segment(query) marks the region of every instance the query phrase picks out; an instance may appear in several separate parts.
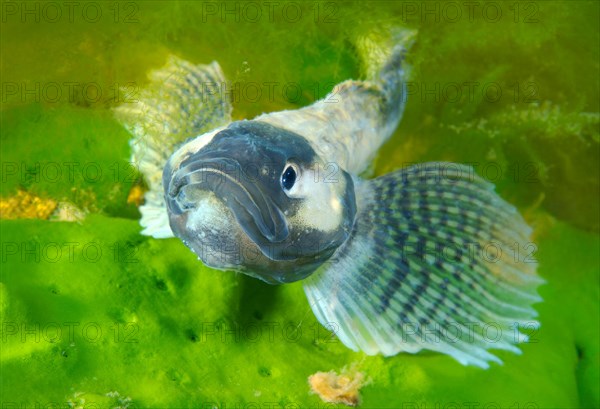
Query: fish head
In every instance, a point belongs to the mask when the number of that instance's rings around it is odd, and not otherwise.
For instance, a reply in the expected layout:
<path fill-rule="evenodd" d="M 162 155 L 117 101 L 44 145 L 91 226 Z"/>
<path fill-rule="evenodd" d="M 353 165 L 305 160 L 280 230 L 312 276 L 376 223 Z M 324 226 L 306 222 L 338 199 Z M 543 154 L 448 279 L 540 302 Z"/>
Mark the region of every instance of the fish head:
<path fill-rule="evenodd" d="M 306 140 L 298 134 L 257 121 L 239 121 L 214 134 L 213 138 L 199 149 L 184 146 L 172 156 L 163 172 L 163 182 L 171 229 L 206 265 L 214 268 L 240 271 L 273 284 L 297 281 L 311 274 L 343 244 L 350 235 L 356 215 L 353 179 L 347 172 L 319 157 Z"/>

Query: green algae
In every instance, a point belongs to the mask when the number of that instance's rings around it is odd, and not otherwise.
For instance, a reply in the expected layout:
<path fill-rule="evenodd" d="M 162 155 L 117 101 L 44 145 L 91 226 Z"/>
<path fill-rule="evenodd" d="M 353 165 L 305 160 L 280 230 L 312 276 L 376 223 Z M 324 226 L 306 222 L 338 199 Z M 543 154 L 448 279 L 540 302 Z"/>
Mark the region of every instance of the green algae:
<path fill-rule="evenodd" d="M 542 329 L 532 334 L 532 343 L 523 346 L 523 356 L 498 352 L 505 364 L 486 371 L 460 365 L 448 357 L 436 354 L 402 355 L 391 358 L 369 357 L 348 350 L 316 322 L 299 284 L 271 287 L 245 276 L 205 269 L 177 239 L 159 241 L 139 236 L 137 222 L 101 216 L 91 216 L 82 224 L 35 221 L 2 221 L 3 234 L 22 246 L 19 250 L 5 249 L 2 301 L 3 343 L 2 380 L 3 402 L 61 402 L 79 392 L 89 395 L 88 404 L 115 390 L 139 407 L 187 407 L 213 404 L 230 406 L 277 402 L 283 407 L 294 404 L 306 407 L 318 404 L 319 398 L 309 395 L 306 378 L 317 371 L 339 368 L 354 363 L 372 380 L 362 391 L 364 407 L 396 407 L 402 403 L 478 402 L 509 407 L 516 401 L 522 406 L 529 402 L 541 407 L 575 407 L 580 402 L 592 406 L 598 398 L 594 382 L 598 375 L 598 328 L 590 324 L 598 299 L 597 257 L 598 238 L 562 224 L 554 225 L 539 242 L 540 273 L 549 281 L 542 289 L 545 302 L 539 306 Z M 48 250 L 55 244 L 64 248 L 60 256 Z M 569 260 L 569 275 L 565 274 L 564 259 Z M 70 242 L 73 256 L 64 250 Z"/>
<path fill-rule="evenodd" d="M 597 2 L 537 2 L 536 22 L 515 21 L 507 3 L 501 3 L 505 18 L 490 23 L 480 16 L 451 22 L 408 13 L 406 3 L 422 7 L 424 3 L 377 2 L 377 7 L 354 3 L 308 3 L 301 5 L 306 17 L 293 22 L 279 14 L 254 22 L 209 16 L 200 2 L 136 2 L 116 19 L 108 3 L 101 3 L 106 17 L 94 24 L 77 17 L 73 22 L 24 22 L 10 17 L 2 26 L 2 197 L 10 197 L 22 188 L 42 197 L 68 201 L 91 213 L 83 223 L 24 220 L 0 222 L 2 237 L 0 311 L 2 324 L 0 400 L 5 407 L 59 404 L 88 407 L 323 407 L 319 397 L 309 394 L 308 375 L 354 364 L 372 381 L 361 390 L 363 407 L 519 407 L 595 407 L 599 406 L 598 264 L 598 123 L 598 6 Z M 296 108 L 325 95 L 333 84 L 362 73 L 351 39 L 366 31 L 397 23 L 420 30 L 408 59 L 412 67 L 408 104 L 402 125 L 377 158 L 374 174 L 383 174 L 413 162 L 448 160 L 474 163 L 479 173 L 496 184 L 501 195 L 517 205 L 535 228 L 540 274 L 549 282 L 540 289 L 545 301 L 538 306 L 542 326 L 520 355 L 497 352 L 505 364 L 486 371 L 461 366 L 449 357 L 433 354 L 370 357 L 348 350 L 315 320 L 299 283 L 272 287 L 242 275 L 205 268 L 177 239 L 155 240 L 139 235 L 138 212 L 125 198 L 139 176 L 128 164 L 128 134 L 114 121 L 108 108 L 133 100 L 149 69 L 161 66 L 170 52 L 197 63 L 218 60 L 239 91 L 234 102 L 234 118 L 243 118 L 274 110 Z M 67 81 L 103 90 L 100 99 L 77 91 L 67 97 Z M 57 101 L 44 94 L 52 83 L 59 84 L 64 94 Z M 484 87 L 503 90 L 501 98 L 480 93 Z M 263 92 L 257 99 L 249 94 L 256 83 Z M 472 96 L 464 82 L 480 83 Z M 290 82 L 302 92 L 283 91 Z M 264 83 L 276 83 L 271 96 Z"/>

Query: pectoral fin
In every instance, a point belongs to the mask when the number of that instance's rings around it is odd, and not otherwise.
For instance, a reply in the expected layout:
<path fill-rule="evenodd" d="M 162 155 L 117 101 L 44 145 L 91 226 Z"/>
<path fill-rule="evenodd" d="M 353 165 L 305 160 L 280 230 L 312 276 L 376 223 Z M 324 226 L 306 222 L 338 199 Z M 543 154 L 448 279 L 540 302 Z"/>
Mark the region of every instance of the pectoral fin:
<path fill-rule="evenodd" d="M 502 362 L 486 349 L 493 348 L 521 352 L 514 344 L 528 340 L 518 329 L 525 326 L 529 329 L 539 326 L 532 304 L 542 300 L 535 292 L 543 280 L 535 274 L 537 263 L 521 249 L 531 247 L 530 229 L 516 210 L 493 191 L 494 186 L 475 175 L 470 167 L 448 163 L 428 163 L 407 168 L 370 181 L 358 181 L 356 186 L 358 214 L 351 237 L 324 266 L 304 281 L 307 297 L 319 321 L 332 329 L 343 343 L 354 350 L 361 350 L 370 355 L 380 353 L 390 356 L 402 351 L 414 353 L 426 349 L 448 354 L 461 363 L 487 368 L 490 361 Z M 515 246 L 519 246 L 520 252 L 515 253 Z"/>

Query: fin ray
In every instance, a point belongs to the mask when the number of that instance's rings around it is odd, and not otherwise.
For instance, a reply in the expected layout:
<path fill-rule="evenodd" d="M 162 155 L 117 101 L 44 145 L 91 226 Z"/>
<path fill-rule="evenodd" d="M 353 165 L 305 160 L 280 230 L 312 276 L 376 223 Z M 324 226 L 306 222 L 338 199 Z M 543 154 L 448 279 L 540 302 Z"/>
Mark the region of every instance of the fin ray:
<path fill-rule="evenodd" d="M 190 138 L 198 136 L 231 122 L 231 105 L 227 97 L 218 91 L 226 81 L 217 61 L 207 65 L 194 65 L 175 56 L 170 56 L 166 65 L 162 68 L 149 73 L 150 84 L 140 92 L 139 100 L 134 104 L 123 104 L 114 110 L 115 116 L 133 136 L 130 142 L 132 152 L 131 160 L 143 175 L 150 189 L 145 194 L 145 203 L 140 207 L 141 217 L 140 223 L 144 228 L 142 233 L 157 238 L 173 237 L 163 196 L 162 171 L 169 158 L 179 144 Z"/>
<path fill-rule="evenodd" d="M 475 175 L 472 169 L 463 165 L 443 163 L 429 163 L 407 168 L 370 181 L 356 181 L 358 215 L 351 236 L 326 264 L 304 282 L 305 291 L 317 318 L 325 325 L 329 322 L 337 323 L 339 339 L 353 350 L 361 349 L 369 354 L 393 355 L 401 351 L 414 353 L 426 348 L 448 354 L 462 363 L 488 368 L 490 361 L 502 362 L 487 349 L 494 348 L 520 353 L 517 343 L 526 341 L 527 337 L 516 330 L 514 324 L 540 325 L 534 318 L 538 315 L 531 305 L 541 300 L 536 290 L 543 280 L 535 274 L 536 264 L 513 259 L 511 255 L 504 253 L 491 262 L 480 255 L 470 255 L 461 247 L 468 243 L 483 245 L 489 241 L 505 248 L 514 239 L 520 244 L 529 239 L 530 229 L 516 210 L 494 193 L 492 184 Z M 460 245 L 444 254 L 435 251 L 451 243 Z M 453 329 L 460 334 L 454 338 L 447 333 Z M 488 331 L 498 336 L 491 340 Z M 447 222 L 440 223 L 442 215 Z"/>

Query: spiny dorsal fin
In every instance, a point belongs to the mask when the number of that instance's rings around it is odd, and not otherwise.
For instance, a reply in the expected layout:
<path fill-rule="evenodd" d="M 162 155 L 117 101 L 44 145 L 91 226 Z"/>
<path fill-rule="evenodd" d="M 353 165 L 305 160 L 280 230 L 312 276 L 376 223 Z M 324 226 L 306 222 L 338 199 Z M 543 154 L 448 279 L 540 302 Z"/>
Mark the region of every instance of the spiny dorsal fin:
<path fill-rule="evenodd" d="M 426 349 L 449 354 L 461 363 L 487 368 L 489 361 L 501 362 L 487 348 L 503 349 L 521 353 L 514 344 L 528 340 L 517 328 L 535 328 L 540 324 L 533 319 L 538 314 L 530 305 L 541 300 L 536 291 L 542 280 L 535 272 L 537 264 L 521 252 L 518 260 L 514 258 L 514 245 L 525 249 L 529 244 L 530 229 L 514 208 L 502 200 L 493 190 L 493 185 L 476 176 L 470 167 L 446 163 L 428 163 L 407 168 L 370 181 L 357 181 L 356 189 L 358 213 L 351 237 L 320 270 L 305 280 L 305 291 L 315 314 L 322 324 L 334 328 L 339 339 L 350 348 L 372 354 L 394 355 L 401 351 L 414 353 Z"/>
<path fill-rule="evenodd" d="M 140 222 L 144 229 L 141 233 L 159 238 L 172 237 L 163 196 L 162 177 L 162 170 L 168 159 L 178 145 L 188 139 L 201 135 L 231 122 L 231 105 L 225 93 L 225 78 L 217 61 L 207 65 L 195 65 L 171 55 L 164 67 L 149 74 L 150 84 L 140 92 L 137 102 L 123 104 L 115 109 L 115 116 L 133 135 L 130 144 L 132 150 L 131 161 L 144 176 L 149 188 L 145 195 L 145 202 L 140 208 L 142 215 Z"/>

